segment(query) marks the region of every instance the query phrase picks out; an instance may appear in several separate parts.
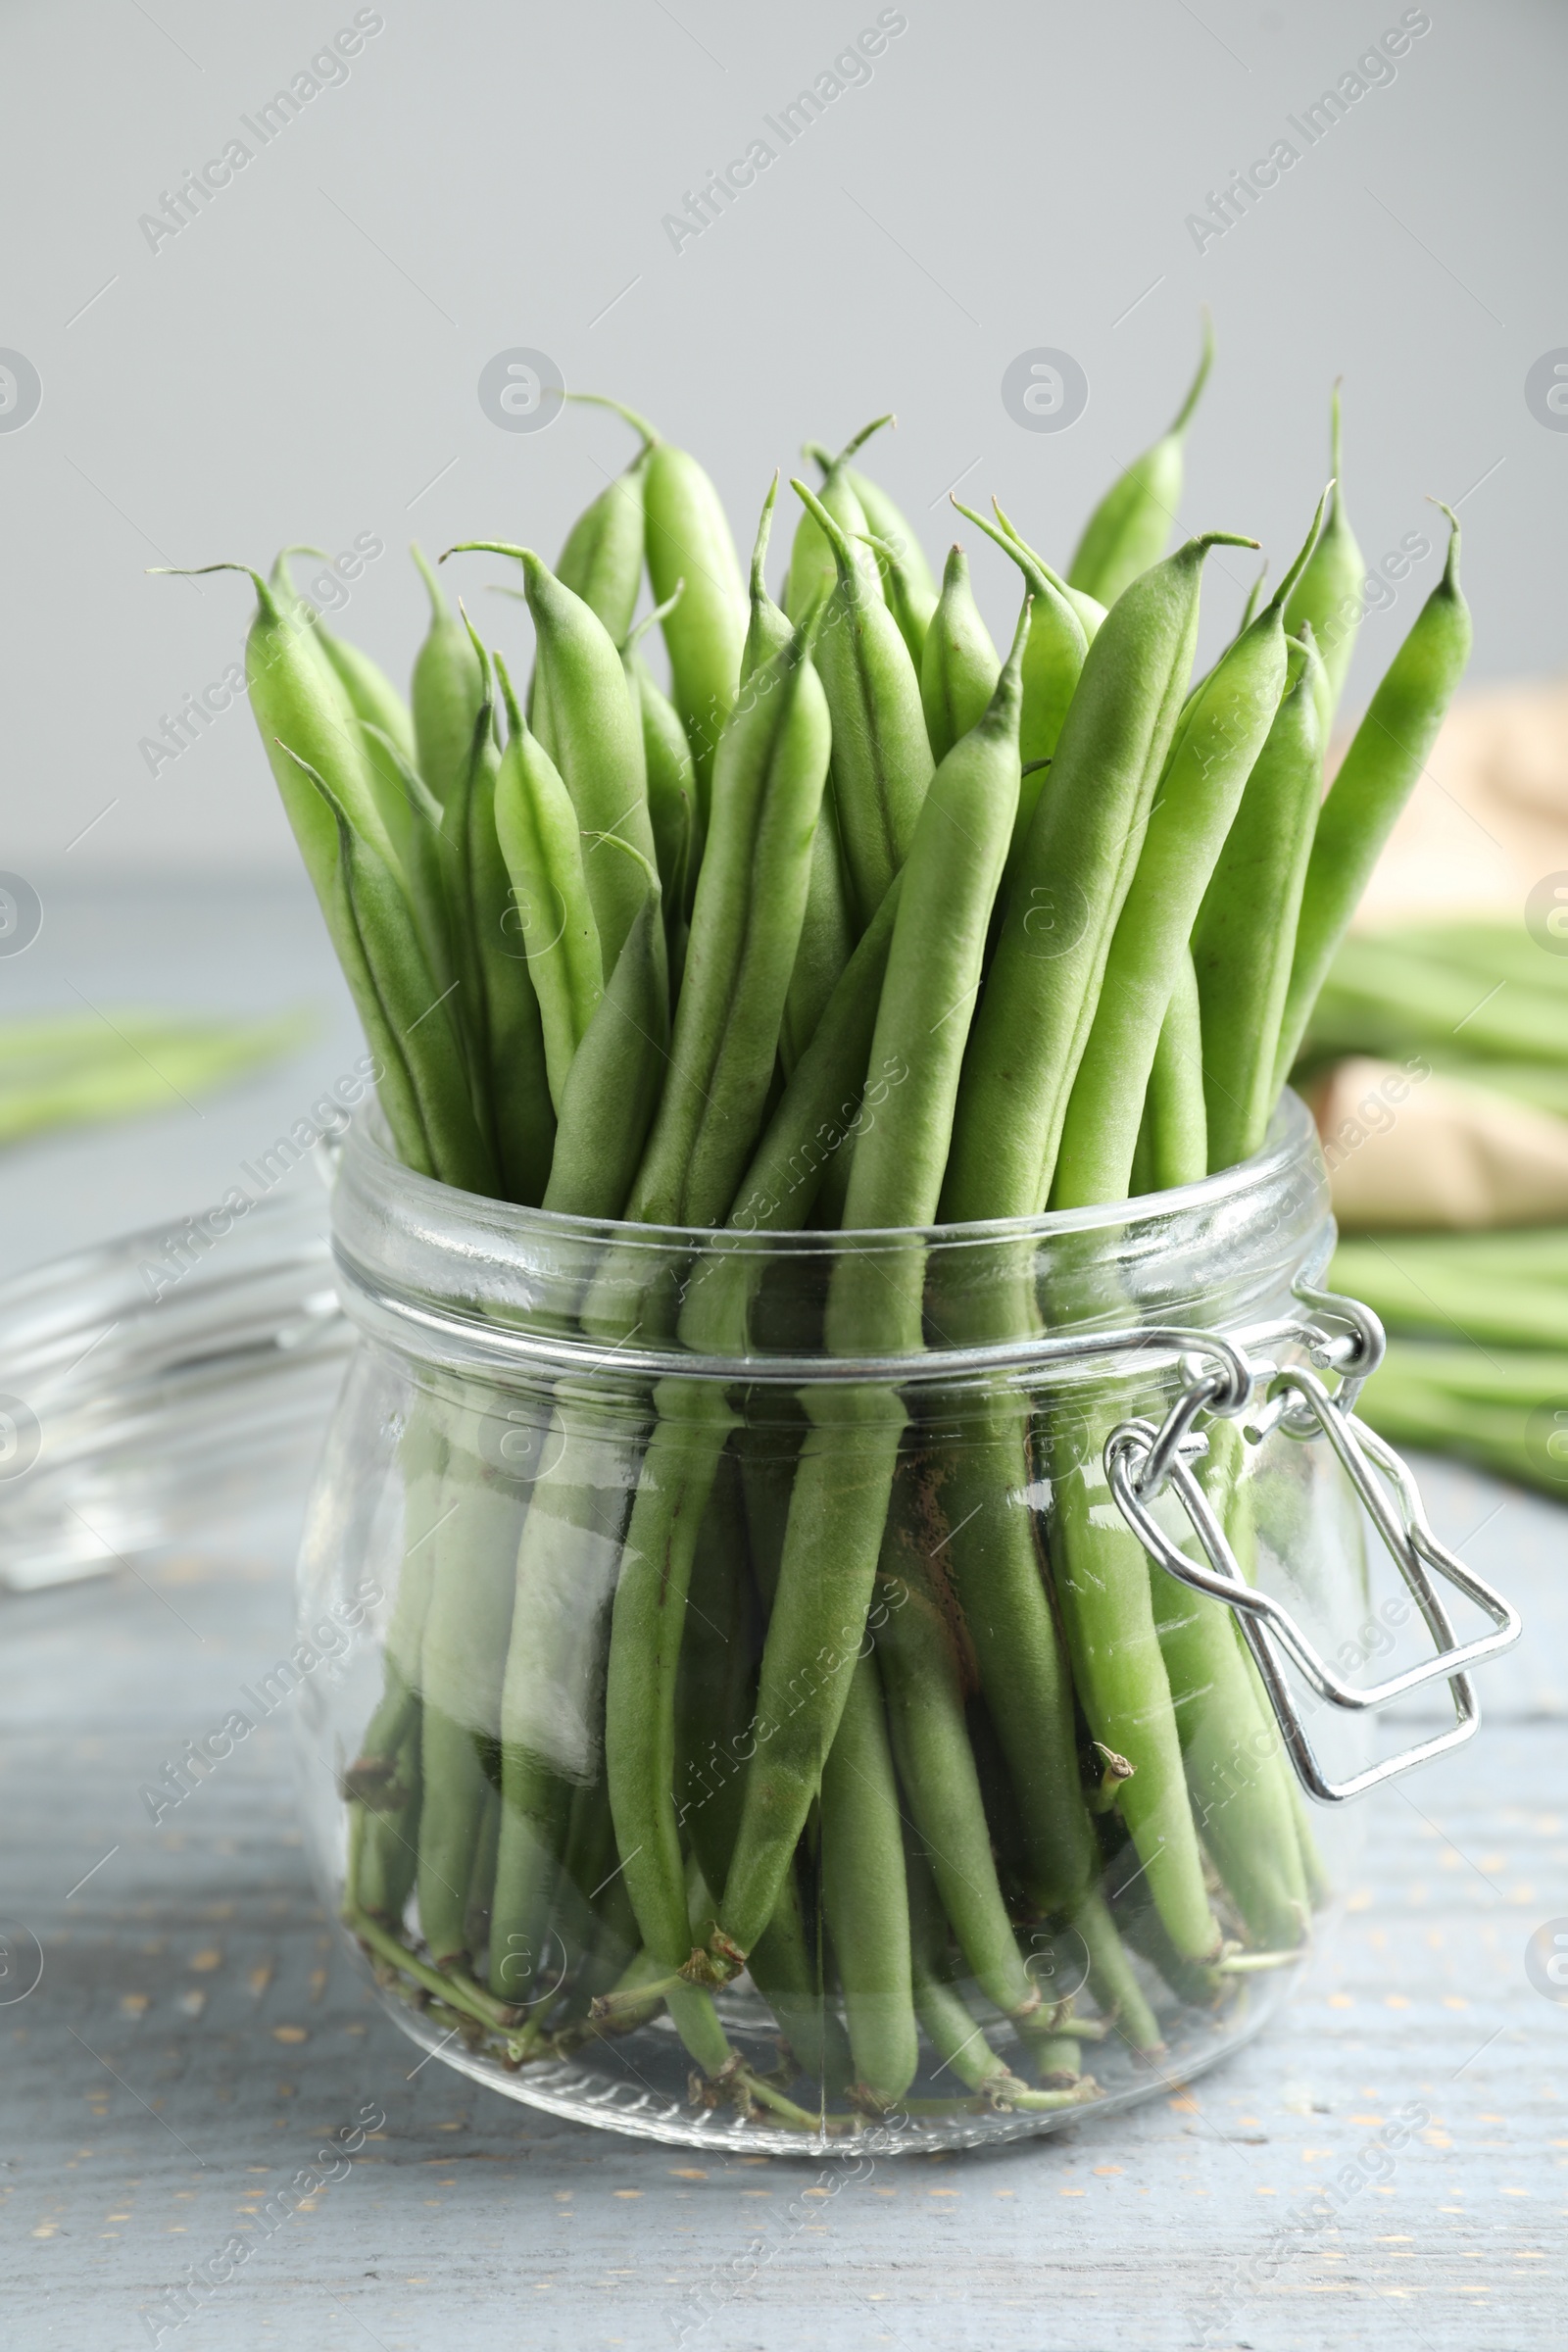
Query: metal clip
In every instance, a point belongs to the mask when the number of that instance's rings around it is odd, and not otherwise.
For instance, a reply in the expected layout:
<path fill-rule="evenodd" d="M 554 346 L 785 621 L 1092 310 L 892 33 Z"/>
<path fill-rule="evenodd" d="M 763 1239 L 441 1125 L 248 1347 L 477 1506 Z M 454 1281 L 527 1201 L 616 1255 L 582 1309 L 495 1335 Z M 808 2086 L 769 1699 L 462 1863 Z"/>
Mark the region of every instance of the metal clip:
<path fill-rule="evenodd" d="M 1343 1368 L 1342 1389 L 1332 1394 L 1313 1370 L 1298 1364 L 1270 1370 L 1268 1406 L 1245 1429 L 1250 1440 L 1277 1423 L 1296 1438 L 1327 1437 L 1420 1609 L 1439 1648 L 1434 1658 L 1363 1690 L 1340 1680 L 1282 1604 L 1249 1584 L 1186 1458 L 1194 1420 L 1207 1408 L 1213 1381 L 1192 1381 L 1157 1432 L 1147 1420 L 1123 1423 L 1110 1433 L 1104 1448 L 1104 1469 L 1117 1506 L 1152 1557 L 1176 1579 L 1235 1610 L 1278 1720 L 1294 1766 L 1306 1791 L 1323 1803 L 1340 1803 L 1465 1742 L 1479 1727 L 1479 1711 L 1467 1669 L 1500 1653 L 1518 1641 L 1523 1625 L 1517 1611 L 1437 1539 L 1426 1518 L 1414 1480 L 1400 1457 L 1346 1407 L 1347 1389 L 1352 1396 L 1382 1356 L 1383 1329 L 1371 1311 L 1328 1294 L 1311 1294 L 1310 1303 L 1351 1325 L 1343 1342 L 1314 1328 L 1306 1335 L 1319 1361 Z M 1338 1784 L 1326 1777 L 1283 1674 L 1282 1650 L 1321 1698 L 1347 1711 L 1371 1712 L 1439 1679 L 1448 1682 L 1455 1708 L 1454 1726 Z M 1155 1523 L 1149 1506 L 1167 1485 L 1175 1491 L 1210 1566 L 1198 1566 Z M 1459 1645 L 1428 1568 L 1437 1572 L 1484 1612 L 1496 1630 Z"/>

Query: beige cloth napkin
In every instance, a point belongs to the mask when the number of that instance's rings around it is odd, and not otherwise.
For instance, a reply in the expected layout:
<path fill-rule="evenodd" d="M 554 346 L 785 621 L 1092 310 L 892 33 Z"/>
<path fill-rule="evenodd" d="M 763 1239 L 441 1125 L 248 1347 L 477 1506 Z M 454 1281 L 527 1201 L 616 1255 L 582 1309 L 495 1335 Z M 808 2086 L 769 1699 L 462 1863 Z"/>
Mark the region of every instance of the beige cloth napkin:
<path fill-rule="evenodd" d="M 1309 1093 L 1329 1167 L 1335 1215 L 1346 1231 L 1453 1229 L 1568 1222 L 1568 1121 L 1469 1083 L 1369 1058 L 1353 1057 L 1335 1066 Z"/>

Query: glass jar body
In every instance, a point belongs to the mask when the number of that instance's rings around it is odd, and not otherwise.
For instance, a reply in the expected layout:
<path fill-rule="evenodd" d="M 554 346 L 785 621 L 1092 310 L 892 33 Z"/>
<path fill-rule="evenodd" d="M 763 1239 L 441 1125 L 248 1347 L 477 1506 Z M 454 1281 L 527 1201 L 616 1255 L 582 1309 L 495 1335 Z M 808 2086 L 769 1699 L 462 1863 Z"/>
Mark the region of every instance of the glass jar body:
<path fill-rule="evenodd" d="M 302 1642 L 331 1669 L 303 1675 L 300 1711 L 313 1845 L 332 1902 L 399 2024 L 444 2062 L 549 2110 L 675 2142 L 735 2138 L 756 2149 L 970 2146 L 1040 2131 L 1184 2081 L 1254 2032 L 1286 1989 L 1344 1874 L 1346 1823 L 1308 1812 L 1233 1615 L 1151 1563 L 1110 1498 L 1101 1456 L 1118 1422 L 1160 1419 L 1192 1374 L 1187 1342 L 1298 1319 L 1291 1282 L 1319 1275 L 1333 1236 L 1305 1114 L 1293 1104 L 1255 1163 L 1181 1193 L 1018 1225 L 907 1235 L 716 1236 L 594 1227 L 473 1200 L 409 1175 L 361 1133 L 346 1148 L 333 1212 L 345 1300 L 362 1333 L 315 1492 L 302 1564 Z M 1369 1606 L 1358 1514 L 1326 1446 L 1212 1421 L 1199 1475 L 1241 1561 L 1331 1655 L 1363 1639 Z"/>

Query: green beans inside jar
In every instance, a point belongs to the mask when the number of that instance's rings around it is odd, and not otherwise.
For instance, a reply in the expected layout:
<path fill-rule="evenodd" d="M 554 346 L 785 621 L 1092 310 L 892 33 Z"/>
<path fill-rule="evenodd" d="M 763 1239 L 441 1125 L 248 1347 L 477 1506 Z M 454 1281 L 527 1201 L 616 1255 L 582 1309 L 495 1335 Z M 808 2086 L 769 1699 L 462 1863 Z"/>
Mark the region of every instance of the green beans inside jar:
<path fill-rule="evenodd" d="M 1199 675 L 1200 594 L 1254 539 L 1210 528 L 1164 554 L 1207 341 L 1177 420 L 1094 509 L 1063 578 L 994 499 L 972 552 L 1023 594 L 1004 647 L 992 642 L 962 547 L 935 574 L 877 472 L 884 415 L 789 482 L 793 545 L 766 585 L 781 471 L 761 497 L 749 566 L 702 465 L 613 401 L 641 447 L 547 562 L 531 546 L 474 534 L 421 569 L 432 612 L 409 700 L 294 592 L 287 549 L 256 586 L 247 684 L 273 774 L 372 1054 L 377 1116 L 345 1146 L 333 1214 L 345 1299 L 363 1334 L 318 1485 L 304 1561 L 305 1611 L 361 1629 L 350 1670 L 302 1691 L 317 1846 L 339 1917 L 398 2018 L 431 2052 L 529 2101 L 656 2136 L 774 2146 L 948 2146 L 1041 2131 L 1192 2074 L 1253 2030 L 1298 1970 L 1342 1872 L 1341 1801 L 1475 1731 L 1468 1667 L 1517 1637 L 1517 1618 L 1430 1535 L 1405 1469 L 1352 1412 L 1383 1347 L 1375 1316 L 1319 1289 L 1332 1242 L 1321 1164 L 1289 1078 L 1330 962 L 1465 666 L 1458 531 L 1325 797 L 1325 753 L 1355 634 L 1357 556 L 1338 480 Z M 1453 1722 L 1398 1757 L 1357 1769 L 1353 1724 L 1408 1688 L 1447 1682 Z M 448 592 L 485 558 L 533 630 L 532 676 Z M 1453 1635 L 1435 1575 L 1491 1617 L 1489 1636 Z M 1355 1679 L 1396 1644 L 1387 1604 L 1421 1636 L 1397 1673 Z M 1366 1580 L 1367 1523 L 1399 1568 L 1394 1602 Z"/>
<path fill-rule="evenodd" d="M 660 2138 L 781 2147 L 969 2145 L 1033 2132 L 1185 2080 L 1254 2032 L 1289 1986 L 1347 1864 L 1345 1820 L 1307 1807 L 1232 1612 L 1151 1566 L 1108 1496 L 1100 1453 L 1114 1423 L 1161 1418 L 1190 1373 L 1171 1332 L 1253 1334 L 1301 1319 L 1292 1280 L 1319 1270 L 1330 1244 L 1325 1183 L 1305 1116 L 1293 1098 L 1253 1161 L 1172 1194 L 1016 1223 L 878 1235 L 735 1235 L 590 1223 L 466 1197 L 404 1169 L 363 1126 L 346 1146 L 333 1210 L 343 1295 L 364 1337 L 329 1442 L 306 1542 L 304 1617 L 362 1621 L 350 1672 L 303 1694 L 312 1836 L 335 1905 L 400 2025 L 444 2061 L 533 2104 Z M 1372 1607 L 1351 1496 L 1326 1447 L 1212 1422 L 1201 1478 L 1240 1556 L 1330 1655 L 1358 1639 Z M 891 1351 L 879 1309 L 858 1353 L 840 1300 L 860 1286 L 919 1300 L 908 1347 Z"/>

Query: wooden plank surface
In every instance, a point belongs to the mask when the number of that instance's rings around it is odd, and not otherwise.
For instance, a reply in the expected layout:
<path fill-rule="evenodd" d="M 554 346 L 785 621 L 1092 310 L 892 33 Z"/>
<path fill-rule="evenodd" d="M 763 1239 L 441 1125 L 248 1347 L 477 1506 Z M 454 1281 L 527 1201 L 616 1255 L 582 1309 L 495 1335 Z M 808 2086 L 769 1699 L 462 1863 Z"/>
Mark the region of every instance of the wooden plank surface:
<path fill-rule="evenodd" d="M 387 2022 L 327 1927 L 300 1844 L 286 1722 L 263 1728 L 155 1829 L 136 1791 L 281 1648 L 290 1617 L 285 1543 L 8 1601 L 2 1607 L 7 1914 L 42 1948 L 42 1982 L 0 2013 L 6 2114 L 0 2258 L 8 2345 L 119 2351 L 149 2342 L 165 2289 L 235 2235 L 255 2246 L 210 2305 L 161 2341 L 219 2347 L 592 2347 L 981 2346 L 1002 2352 L 1156 2346 L 1534 2348 L 1563 2341 L 1568 2018 L 1527 1983 L 1522 1949 L 1538 1923 L 1568 1910 L 1565 1517 L 1555 1507 L 1432 1465 L 1440 1531 L 1458 1537 L 1496 1512 L 1468 1551 L 1529 1606 L 1530 1648 L 1489 1675 L 1489 1721 L 1477 1745 L 1364 1808 L 1370 1841 L 1347 1905 L 1284 2016 L 1252 2046 L 1188 2091 L 1173 2082 L 1139 2112 L 1002 2152 L 844 2166 L 652 2148 L 535 2115 L 428 2063 Z M 270 2235 L 255 2209 L 368 2105 L 387 2121 L 340 2179 Z M 1350 2163 L 1365 2178 L 1326 2220 L 1311 2202 Z M 1424 2119 L 1396 2152 L 1389 2124 L 1414 2107 Z"/>

